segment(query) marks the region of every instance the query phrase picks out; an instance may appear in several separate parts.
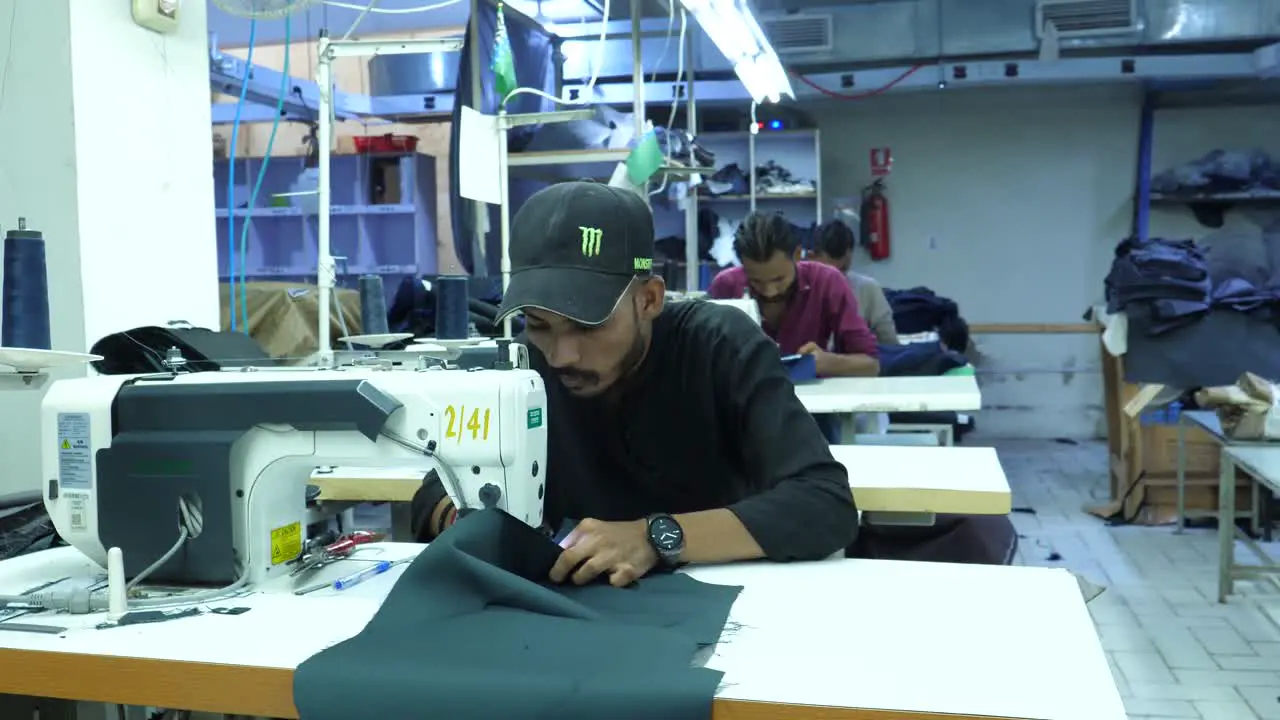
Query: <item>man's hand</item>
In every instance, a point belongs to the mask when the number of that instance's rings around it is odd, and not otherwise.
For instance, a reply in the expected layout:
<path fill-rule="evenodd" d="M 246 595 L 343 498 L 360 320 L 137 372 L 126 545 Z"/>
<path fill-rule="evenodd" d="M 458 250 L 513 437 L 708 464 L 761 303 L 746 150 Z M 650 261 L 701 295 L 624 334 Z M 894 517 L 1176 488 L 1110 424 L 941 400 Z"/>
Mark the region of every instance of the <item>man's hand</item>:
<path fill-rule="evenodd" d="M 593 519 L 584 519 L 561 543 L 563 551 L 550 572 L 550 579 L 557 584 L 570 580 L 577 585 L 587 584 L 603 574 L 608 576 L 610 584 L 616 587 L 624 587 L 645 575 L 659 560 L 648 538 L 647 522 L 643 520 L 628 522 L 605 522 Z"/>
<path fill-rule="evenodd" d="M 820 347 L 815 342 L 809 342 L 798 349 L 798 354 L 805 355 L 813 355 L 815 359 L 815 372 L 820 377 L 827 377 L 833 375 L 835 372 L 834 362 L 837 358 L 833 354 Z"/>

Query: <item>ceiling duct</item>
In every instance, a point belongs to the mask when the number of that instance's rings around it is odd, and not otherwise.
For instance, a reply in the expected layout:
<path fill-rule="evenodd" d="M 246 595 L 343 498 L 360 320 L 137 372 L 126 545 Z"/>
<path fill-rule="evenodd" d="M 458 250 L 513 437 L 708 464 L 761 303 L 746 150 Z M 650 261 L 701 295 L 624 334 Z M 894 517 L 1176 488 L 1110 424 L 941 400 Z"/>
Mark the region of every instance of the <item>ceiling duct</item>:
<path fill-rule="evenodd" d="M 811 53 L 830 52 L 833 48 L 833 18 L 829 15 L 789 15 L 763 19 L 761 25 L 774 50 L 779 56 Z"/>
<path fill-rule="evenodd" d="M 1035 32 L 1040 39 L 1049 34 L 1061 39 L 1080 38 L 1132 33 L 1137 30 L 1137 13 L 1134 0 L 1038 0 L 1035 10 Z"/>

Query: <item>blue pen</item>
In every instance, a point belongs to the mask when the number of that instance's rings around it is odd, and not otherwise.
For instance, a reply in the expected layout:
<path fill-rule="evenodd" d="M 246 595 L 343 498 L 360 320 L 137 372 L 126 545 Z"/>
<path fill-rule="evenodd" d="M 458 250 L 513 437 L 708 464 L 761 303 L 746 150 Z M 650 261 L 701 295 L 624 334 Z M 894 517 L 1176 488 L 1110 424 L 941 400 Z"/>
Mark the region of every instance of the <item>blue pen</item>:
<path fill-rule="evenodd" d="M 369 578 L 388 571 L 394 564 L 390 561 L 380 561 L 366 568 L 334 581 L 333 588 L 339 591 L 350 588 L 360 583 Z"/>

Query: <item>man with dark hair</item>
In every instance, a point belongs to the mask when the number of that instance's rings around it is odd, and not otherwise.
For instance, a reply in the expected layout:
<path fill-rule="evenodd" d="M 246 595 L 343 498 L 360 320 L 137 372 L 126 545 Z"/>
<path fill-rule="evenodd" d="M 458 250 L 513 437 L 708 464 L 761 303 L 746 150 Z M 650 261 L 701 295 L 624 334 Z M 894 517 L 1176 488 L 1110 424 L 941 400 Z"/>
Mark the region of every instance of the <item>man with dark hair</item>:
<path fill-rule="evenodd" d="M 883 290 L 877 281 L 870 277 L 851 270 L 855 238 L 853 230 L 844 223 L 834 219 L 822 225 L 817 234 L 814 250 L 814 260 L 831 266 L 844 273 L 855 295 L 861 315 L 881 345 L 898 345 L 899 341 L 894 321 L 893 310 Z"/>
<path fill-rule="evenodd" d="M 755 212 L 749 215 L 735 232 L 734 247 L 742 266 L 721 271 L 712 282 L 707 294 L 716 299 L 732 299 L 750 295 L 758 304 L 765 332 L 776 341 L 784 354 L 814 354 L 818 376 L 876 376 L 879 371 L 877 342 L 858 312 L 858 304 L 844 276 L 834 269 L 822 264 L 800 260 L 800 250 L 789 223 L 780 214 Z"/>
<path fill-rule="evenodd" d="M 618 587 L 651 571 L 687 563 L 718 563 L 765 558 L 777 561 L 822 559 L 846 547 L 856 536 L 858 520 L 845 468 L 834 460 L 823 437 L 797 397 L 772 344 L 740 310 L 700 301 L 664 305 L 665 283 L 651 272 L 655 230 L 649 208 L 635 192 L 588 182 L 568 182 L 536 192 L 519 210 L 511 224 L 511 278 L 498 317 L 524 312 L 531 365 L 546 381 L 548 449 L 543 513 L 551 528 L 577 522 L 560 543 L 565 549 L 551 573 L 552 581 L 582 584 L 603 576 Z M 456 515 L 440 483 L 428 481 L 413 499 L 414 531 L 419 542 L 432 539 Z"/>

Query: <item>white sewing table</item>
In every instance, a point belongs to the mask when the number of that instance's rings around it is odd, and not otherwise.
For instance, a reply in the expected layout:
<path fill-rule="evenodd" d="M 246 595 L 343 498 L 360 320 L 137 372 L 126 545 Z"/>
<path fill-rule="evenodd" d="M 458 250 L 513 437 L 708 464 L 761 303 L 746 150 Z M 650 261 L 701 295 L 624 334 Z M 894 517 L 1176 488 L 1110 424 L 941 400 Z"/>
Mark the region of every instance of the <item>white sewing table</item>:
<path fill-rule="evenodd" d="M 847 469 L 856 503 L 862 512 L 935 514 L 1006 515 L 1012 511 L 1011 490 L 995 449 L 987 447 L 925 446 L 831 445 L 831 453 Z"/>
<path fill-rule="evenodd" d="M 1058 569 L 851 560 L 780 565 L 756 563 L 694 569 L 689 574 L 705 582 L 744 585 L 729 619 L 744 626 L 729 642 L 718 645 L 706 665 L 726 672 L 712 720 L 925 720 L 995 718 L 1019 720 L 1125 720 L 1125 712 L 1075 578 Z M 341 593 L 326 590 L 296 597 L 290 577 L 270 582 L 258 592 L 216 604 L 251 609 L 236 616 L 207 614 L 157 623 L 97 630 L 102 615 L 23 616 L 17 621 L 70 627 L 61 635 L 0 631 L 0 693 L 293 719 L 292 671 L 311 655 L 359 632 L 372 616 L 404 566 Z M 0 593 L 16 594 L 61 577 L 88 577 L 101 572 L 71 548 L 60 548 L 0 562 Z M 361 549 L 361 557 L 387 559 L 413 556 L 424 546 L 384 542 Z M 340 562 L 298 582 L 304 586 L 340 577 L 360 565 Z"/>
<path fill-rule="evenodd" d="M 811 414 L 832 414 L 908 412 L 975 411 L 981 409 L 981 394 L 974 376 L 955 375 L 951 376 L 919 376 L 852 378 L 827 378 L 796 385 L 796 394 Z"/>
<path fill-rule="evenodd" d="M 836 445 L 830 447 L 835 458 L 848 468 L 851 488 L 859 508 L 865 512 L 898 513 L 1008 514 L 1011 510 L 1010 488 L 994 448 L 849 445 Z M 422 483 L 421 471 L 338 467 L 331 472 L 314 472 L 309 483 L 319 487 L 323 501 L 349 503 L 381 502 L 408 503 Z"/>

